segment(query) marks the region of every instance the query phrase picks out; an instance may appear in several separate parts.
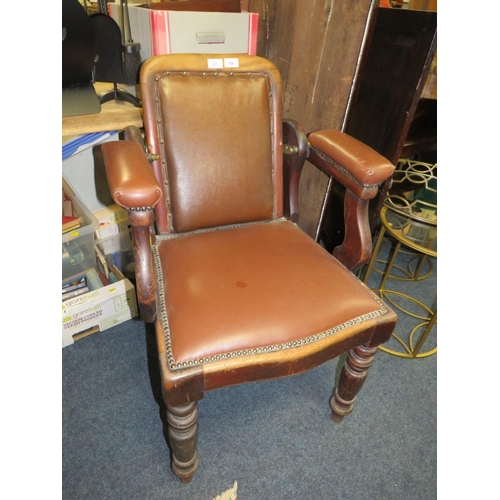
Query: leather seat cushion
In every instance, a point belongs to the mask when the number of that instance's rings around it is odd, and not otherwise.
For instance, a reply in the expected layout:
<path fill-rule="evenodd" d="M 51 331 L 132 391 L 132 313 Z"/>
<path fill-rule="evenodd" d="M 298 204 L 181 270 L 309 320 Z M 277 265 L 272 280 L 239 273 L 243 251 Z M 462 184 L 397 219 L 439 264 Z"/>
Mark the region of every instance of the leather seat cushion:
<path fill-rule="evenodd" d="M 387 309 L 370 290 L 331 255 L 293 223 L 286 219 L 168 237 L 159 236 L 154 247 L 154 253 L 159 276 L 160 300 L 166 300 L 162 319 L 174 365 L 193 361 L 197 364 L 205 362 L 211 357 L 263 347 L 272 350 L 287 343 L 309 338 L 323 332 L 336 334 L 330 330 L 358 318 L 363 319 L 384 314 Z"/>

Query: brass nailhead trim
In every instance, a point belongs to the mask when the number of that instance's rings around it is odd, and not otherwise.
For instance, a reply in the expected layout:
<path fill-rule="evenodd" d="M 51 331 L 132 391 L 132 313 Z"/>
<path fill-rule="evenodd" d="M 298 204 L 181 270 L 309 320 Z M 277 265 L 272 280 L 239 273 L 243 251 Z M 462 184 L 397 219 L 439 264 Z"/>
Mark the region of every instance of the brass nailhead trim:
<path fill-rule="evenodd" d="M 339 164 L 317 149 L 309 145 L 321 158 L 338 170 L 357 184 L 365 188 L 374 188 L 378 186 L 378 184 L 366 184 L 361 182 L 355 177 L 347 170 Z"/>
<path fill-rule="evenodd" d="M 306 345 L 328 337 L 349 327 L 373 318 L 385 315 L 389 311 L 384 303 L 375 295 L 372 296 L 380 306 L 379 310 L 359 316 L 333 328 L 305 338 L 292 341 L 285 343 L 265 346 L 258 348 L 234 351 L 219 354 L 200 358 L 180 363 L 176 362 L 172 352 L 168 317 L 165 305 L 165 293 L 161 263 L 158 251 L 158 246 L 162 241 L 193 234 L 197 234 L 227 230 L 245 225 L 251 225 L 282 222 L 288 220 L 285 218 L 281 218 L 263 222 L 258 222 L 247 224 L 237 224 L 229 226 L 199 230 L 181 234 L 174 234 L 158 235 L 155 243 L 152 247 L 155 266 L 158 279 L 158 288 L 161 307 L 161 319 L 165 337 L 167 360 L 170 370 L 177 370 L 188 367 L 201 365 L 207 363 L 219 360 L 270 352 L 274 352 L 295 347 Z"/>
<path fill-rule="evenodd" d="M 141 207 L 133 207 L 128 209 L 128 211 L 135 212 L 145 211 L 149 211 L 153 210 L 153 207 L 149 206 L 145 206 Z"/>

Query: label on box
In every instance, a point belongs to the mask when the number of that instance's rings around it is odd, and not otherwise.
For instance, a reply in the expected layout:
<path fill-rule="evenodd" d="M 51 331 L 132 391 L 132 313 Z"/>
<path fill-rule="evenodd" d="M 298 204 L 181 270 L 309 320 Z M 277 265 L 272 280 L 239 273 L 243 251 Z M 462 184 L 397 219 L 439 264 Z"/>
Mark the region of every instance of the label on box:
<path fill-rule="evenodd" d="M 92 212 L 94 216 L 98 221 L 99 225 L 102 225 L 112 223 L 116 223 L 126 219 L 128 220 L 128 214 L 126 210 L 122 207 L 116 204 L 114 204 Z"/>
<path fill-rule="evenodd" d="M 98 240 L 102 240 L 119 234 L 120 233 L 127 232 L 129 229 L 130 222 L 128 218 L 119 221 L 115 223 L 111 223 L 99 225 L 98 230 L 97 228 L 96 235 Z"/>
<path fill-rule="evenodd" d="M 73 343 L 73 335 L 97 326 L 102 331 L 121 323 L 138 315 L 135 288 L 129 280 L 125 278 L 117 282 L 77 297 L 68 300 L 62 303 L 62 343 L 64 347 Z"/>

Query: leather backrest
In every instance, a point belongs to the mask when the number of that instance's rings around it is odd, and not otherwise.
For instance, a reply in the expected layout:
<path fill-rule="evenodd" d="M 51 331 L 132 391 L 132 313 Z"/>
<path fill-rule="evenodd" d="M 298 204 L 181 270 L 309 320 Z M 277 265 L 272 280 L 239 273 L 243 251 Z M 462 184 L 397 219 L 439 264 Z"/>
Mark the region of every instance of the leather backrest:
<path fill-rule="evenodd" d="M 156 210 L 158 232 L 181 232 L 230 224 L 266 220 L 282 216 L 282 162 L 281 125 L 282 87 L 278 70 L 267 60 L 259 57 L 236 54 L 228 55 L 200 54 L 173 54 L 154 57 L 146 61 L 141 68 L 141 87 L 146 135 L 149 152 L 160 156 L 152 166 L 163 187 L 165 204 Z"/>

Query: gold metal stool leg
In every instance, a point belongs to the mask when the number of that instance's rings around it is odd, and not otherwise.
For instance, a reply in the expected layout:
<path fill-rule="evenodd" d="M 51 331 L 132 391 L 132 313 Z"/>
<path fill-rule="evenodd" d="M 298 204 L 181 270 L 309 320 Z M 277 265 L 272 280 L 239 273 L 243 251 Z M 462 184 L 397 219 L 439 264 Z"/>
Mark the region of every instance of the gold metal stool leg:
<path fill-rule="evenodd" d="M 382 226 L 380 229 L 379 235 L 376 242 L 375 248 L 373 249 L 372 256 L 367 267 L 365 275 L 363 282 L 366 284 L 369 278 L 374 267 L 375 261 L 376 263 L 376 258 L 380 250 L 383 240 L 385 232 L 385 228 Z"/>
<path fill-rule="evenodd" d="M 415 318 L 423 321 L 414 327 L 409 334 L 408 340 L 406 343 L 396 332 L 391 336 L 400 343 L 403 348 L 403 351 L 394 350 L 386 346 L 379 346 L 379 349 L 389 354 L 405 358 L 411 358 L 415 359 L 431 356 L 437 352 L 437 346 L 431 349 L 423 352 L 421 351 L 431 331 L 437 322 L 437 308 L 434 312 L 424 304 L 411 296 L 394 290 L 386 290 L 387 279 L 392 278 L 407 281 L 420 281 L 427 278 L 432 272 L 432 263 L 430 262 L 430 268 L 428 272 L 421 276 L 423 265 L 428 257 L 424 254 L 414 257 L 419 259 L 414 272 L 409 279 L 391 275 L 393 268 L 401 269 L 395 264 L 403 243 L 397 239 L 395 240 L 396 244 L 388 261 L 378 261 L 387 263 L 387 267 L 385 271 L 375 268 L 375 264 L 386 232 L 384 227 L 382 226 L 371 258 L 369 263 L 363 280 L 366 285 L 373 270 L 375 270 L 382 275 L 382 280 L 378 289 L 373 290 L 394 307 L 406 314 Z M 402 298 L 425 310 L 423 314 L 418 314 L 414 313 L 397 303 L 392 297 L 393 296 Z M 414 345 L 413 339 L 422 328 L 425 328 Z"/>
<path fill-rule="evenodd" d="M 397 333 L 393 333 L 392 337 L 398 341 L 404 349 L 404 353 L 390 348 L 385 345 L 379 347 L 379 349 L 389 354 L 399 357 L 416 359 L 431 356 L 437 352 L 437 346 L 426 351 L 420 352 L 432 329 L 437 323 L 437 309 L 434 313 L 421 302 L 405 294 L 389 290 L 377 290 L 383 298 L 392 304 L 396 308 L 400 309 L 405 313 L 416 318 L 423 319 L 424 321 L 416 325 L 411 331 L 408 338 L 408 342 L 405 342 Z M 418 305 L 428 312 L 430 316 L 425 317 L 409 312 L 397 304 L 387 296 L 393 294 L 402 297 Z M 425 326 L 424 332 L 419 337 L 415 346 L 413 346 L 413 338 L 416 332 Z"/>

